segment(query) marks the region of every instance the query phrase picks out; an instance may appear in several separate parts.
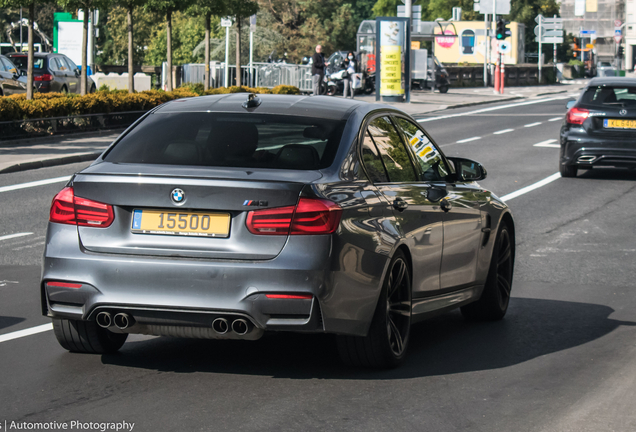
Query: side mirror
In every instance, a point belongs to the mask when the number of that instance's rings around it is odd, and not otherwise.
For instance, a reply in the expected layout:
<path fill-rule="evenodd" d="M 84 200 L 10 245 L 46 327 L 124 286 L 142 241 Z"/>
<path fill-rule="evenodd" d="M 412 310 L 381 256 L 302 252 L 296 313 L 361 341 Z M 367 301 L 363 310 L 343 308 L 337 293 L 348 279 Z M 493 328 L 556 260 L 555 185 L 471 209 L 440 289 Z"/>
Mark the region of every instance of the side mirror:
<path fill-rule="evenodd" d="M 484 180 L 487 176 L 487 170 L 479 163 L 469 159 L 453 157 L 447 158 L 454 165 L 455 171 L 454 176 L 457 182 L 470 182 Z"/>
<path fill-rule="evenodd" d="M 20 70 L 20 76 L 25 76 L 25 78 L 28 74 L 27 75 L 27 71 L 24 70 Z"/>
<path fill-rule="evenodd" d="M 14 72 L 13 74 L 13 78 L 14 80 L 18 80 L 22 75 L 21 73 Z"/>
<path fill-rule="evenodd" d="M 576 103 L 576 101 L 572 100 L 571 100 L 566 103 L 566 109 L 568 110 L 573 107 Z"/>
<path fill-rule="evenodd" d="M 75 72 L 75 76 L 78 77 L 82 74 L 81 73 L 79 69 L 75 69 L 74 72 Z"/>

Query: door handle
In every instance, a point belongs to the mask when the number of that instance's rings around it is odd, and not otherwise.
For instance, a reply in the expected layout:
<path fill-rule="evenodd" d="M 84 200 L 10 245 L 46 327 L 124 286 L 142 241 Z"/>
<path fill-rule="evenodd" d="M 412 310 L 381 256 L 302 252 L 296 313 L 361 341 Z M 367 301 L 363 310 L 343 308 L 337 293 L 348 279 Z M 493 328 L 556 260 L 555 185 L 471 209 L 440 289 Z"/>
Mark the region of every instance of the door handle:
<path fill-rule="evenodd" d="M 447 199 L 445 198 L 440 201 L 440 207 L 443 211 L 447 212 L 451 210 L 452 206 L 451 202 Z"/>
<path fill-rule="evenodd" d="M 396 210 L 401 211 L 405 210 L 408 206 L 408 203 L 402 199 L 400 198 L 396 198 L 393 202 L 393 206 Z"/>

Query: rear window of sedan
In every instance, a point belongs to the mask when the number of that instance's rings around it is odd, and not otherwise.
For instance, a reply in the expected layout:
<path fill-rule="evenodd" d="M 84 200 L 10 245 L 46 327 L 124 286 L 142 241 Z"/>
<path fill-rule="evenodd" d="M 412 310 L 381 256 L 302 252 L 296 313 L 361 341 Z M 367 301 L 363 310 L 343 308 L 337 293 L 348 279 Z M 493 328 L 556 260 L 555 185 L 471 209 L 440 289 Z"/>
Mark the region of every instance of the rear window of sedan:
<path fill-rule="evenodd" d="M 328 168 L 332 164 L 344 129 L 345 121 L 292 116 L 257 114 L 183 112 L 179 113 L 152 113 L 115 145 L 105 157 L 105 161 L 116 163 L 183 165 L 219 167 L 259 168 L 309 170 Z"/>
<path fill-rule="evenodd" d="M 599 106 L 636 106 L 636 87 L 620 86 L 611 87 L 609 86 L 598 86 L 588 88 L 583 95 L 581 103 L 588 105 Z"/>
<path fill-rule="evenodd" d="M 12 61 L 18 68 L 23 69 L 27 69 L 28 65 L 28 56 L 11 56 Z M 45 58 L 39 57 L 34 57 L 34 70 L 40 70 L 44 69 Z"/>

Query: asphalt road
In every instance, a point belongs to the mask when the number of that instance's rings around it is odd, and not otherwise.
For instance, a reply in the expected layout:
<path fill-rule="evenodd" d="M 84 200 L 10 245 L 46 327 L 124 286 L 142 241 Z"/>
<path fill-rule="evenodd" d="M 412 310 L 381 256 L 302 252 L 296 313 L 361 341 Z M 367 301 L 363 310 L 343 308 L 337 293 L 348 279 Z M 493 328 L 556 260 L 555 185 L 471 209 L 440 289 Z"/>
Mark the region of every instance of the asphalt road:
<path fill-rule="evenodd" d="M 456 311 L 414 326 L 409 355 L 403 367 L 390 371 L 357 370 L 341 366 L 330 336 L 272 335 L 256 342 L 188 340 L 133 336 L 119 354 L 101 356 L 69 354 L 57 344 L 51 330 L 2 342 L 2 336 L 50 322 L 40 315 L 38 287 L 43 240 L 50 201 L 63 186 L 62 182 L 2 192 L 4 186 L 70 175 L 87 164 L 80 164 L 0 175 L 0 417 L 0 421 L 33 422 L 39 421 L 130 422 L 140 431 L 328 431 L 574 431 L 636 431 L 636 301 L 634 277 L 636 270 L 636 173 L 594 169 L 574 179 L 556 178 L 540 187 L 530 187 L 556 173 L 558 149 L 555 145 L 566 99 L 546 98 L 543 102 L 467 108 L 431 114 L 419 119 L 447 154 L 472 158 L 484 163 L 490 175 L 482 184 L 503 197 L 520 190 L 529 191 L 508 200 L 517 221 L 517 255 L 512 298 L 507 318 L 497 323 L 467 323 Z M 7 239 L 8 234 L 33 233 Z"/>

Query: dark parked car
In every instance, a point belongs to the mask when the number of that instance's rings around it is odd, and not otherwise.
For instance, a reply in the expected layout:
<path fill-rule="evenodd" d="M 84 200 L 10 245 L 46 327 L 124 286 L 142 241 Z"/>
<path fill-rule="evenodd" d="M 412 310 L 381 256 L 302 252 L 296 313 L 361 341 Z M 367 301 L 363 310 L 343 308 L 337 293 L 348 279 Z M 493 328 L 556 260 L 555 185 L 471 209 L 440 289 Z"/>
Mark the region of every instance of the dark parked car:
<path fill-rule="evenodd" d="M 80 71 L 73 61 L 63 54 L 47 53 L 34 53 L 34 80 L 37 90 L 42 93 L 54 92 L 71 93 L 81 93 L 80 76 Z M 26 53 L 12 53 L 7 55 L 18 67 L 22 71 L 26 74 L 28 58 Z M 89 92 L 95 92 L 96 88 L 95 84 L 91 78 L 87 76 L 87 87 Z"/>
<path fill-rule="evenodd" d="M 8 96 L 14 94 L 26 93 L 27 85 L 26 77 L 22 76 L 17 67 L 13 64 L 11 60 L 3 55 L 0 55 L 0 96 Z"/>
<path fill-rule="evenodd" d="M 595 78 L 590 81 L 577 101 L 570 101 L 567 105 L 568 110 L 560 134 L 561 149 L 559 163 L 561 175 L 565 177 L 576 177 L 578 169 L 591 169 L 595 167 L 607 166 L 627 168 L 636 168 L 636 79 L 616 77 L 612 78 Z"/>
<path fill-rule="evenodd" d="M 392 107 L 327 97 L 231 94 L 178 100 L 158 106 L 123 133 L 91 166 L 74 175 L 52 202 L 45 249 L 41 287 L 42 313 L 52 318 L 58 342 L 69 351 L 100 353 L 118 351 L 130 333 L 218 339 L 259 339 L 264 332 L 287 331 L 336 334 L 341 357 L 348 364 L 378 367 L 397 366 L 405 357 L 412 323 L 457 307 L 470 319 L 499 320 L 506 314 L 510 296 L 515 252 L 513 217 L 505 203 L 476 183 L 487 175 L 480 163 L 460 158 L 447 158 L 415 120 Z"/>

